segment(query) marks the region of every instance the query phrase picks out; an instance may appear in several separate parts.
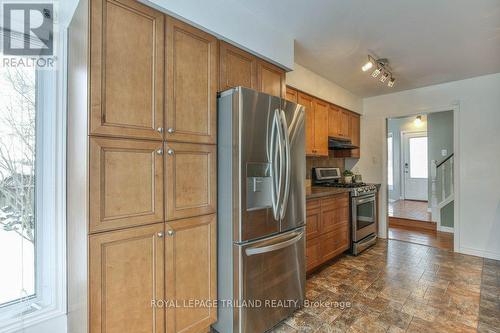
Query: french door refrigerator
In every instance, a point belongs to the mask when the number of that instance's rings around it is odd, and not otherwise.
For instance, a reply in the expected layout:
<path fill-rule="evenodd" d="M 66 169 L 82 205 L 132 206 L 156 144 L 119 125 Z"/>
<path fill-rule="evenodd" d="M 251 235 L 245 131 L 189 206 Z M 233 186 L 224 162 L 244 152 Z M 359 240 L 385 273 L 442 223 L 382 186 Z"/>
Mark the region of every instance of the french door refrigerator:
<path fill-rule="evenodd" d="M 306 176 L 305 153 L 305 114 L 303 106 L 243 87 L 237 87 L 221 93 L 218 100 L 218 322 L 213 326 L 220 333 L 257 333 L 267 331 L 301 307 L 305 297 L 305 190 L 304 181 Z"/>

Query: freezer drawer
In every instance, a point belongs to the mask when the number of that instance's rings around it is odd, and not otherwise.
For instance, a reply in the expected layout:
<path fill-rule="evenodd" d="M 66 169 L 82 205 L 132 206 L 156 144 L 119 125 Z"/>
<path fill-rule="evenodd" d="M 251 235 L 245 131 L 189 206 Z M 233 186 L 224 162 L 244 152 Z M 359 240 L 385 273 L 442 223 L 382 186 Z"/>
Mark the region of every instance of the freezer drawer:
<path fill-rule="evenodd" d="M 289 232 L 280 234 L 276 236 L 243 245 L 235 245 L 238 249 L 240 262 L 239 283 L 239 299 L 246 301 L 248 306 L 239 308 L 239 333 L 257 333 L 264 332 L 292 314 L 298 308 L 303 305 L 305 290 L 305 264 L 304 260 L 305 244 L 305 228 L 299 228 Z"/>

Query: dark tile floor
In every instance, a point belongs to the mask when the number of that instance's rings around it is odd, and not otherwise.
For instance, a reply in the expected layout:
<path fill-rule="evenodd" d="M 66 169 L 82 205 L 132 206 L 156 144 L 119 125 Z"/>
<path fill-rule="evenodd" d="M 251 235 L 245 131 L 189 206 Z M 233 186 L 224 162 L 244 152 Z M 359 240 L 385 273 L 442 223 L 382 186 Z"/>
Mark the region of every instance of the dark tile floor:
<path fill-rule="evenodd" d="M 500 262 L 455 253 L 430 247 L 393 240 L 386 241 L 380 240 L 378 244 L 357 257 L 347 256 L 342 257 L 308 278 L 306 287 L 307 305 L 271 332 L 419 332 L 500 332 Z"/>

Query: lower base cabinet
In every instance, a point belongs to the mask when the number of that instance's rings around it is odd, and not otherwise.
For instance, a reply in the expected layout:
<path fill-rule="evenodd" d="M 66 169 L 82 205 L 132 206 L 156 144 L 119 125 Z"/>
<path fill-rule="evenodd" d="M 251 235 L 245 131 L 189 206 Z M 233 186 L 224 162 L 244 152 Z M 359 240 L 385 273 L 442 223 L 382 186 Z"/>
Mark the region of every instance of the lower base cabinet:
<path fill-rule="evenodd" d="M 329 260 L 339 255 L 350 248 L 349 198 L 348 194 L 344 193 L 320 199 L 309 200 L 307 203 L 306 223 L 306 270 L 309 272 Z"/>
<path fill-rule="evenodd" d="M 167 309 L 167 332 L 207 332 L 209 328 L 217 319 L 217 312 L 216 307 L 211 307 L 209 303 L 217 299 L 217 272 L 216 215 L 207 215 L 198 217 L 173 221 L 166 224 L 166 299 L 175 301 L 176 307 Z"/>
<path fill-rule="evenodd" d="M 209 326 L 217 320 L 217 310 L 211 303 L 217 299 L 216 283 L 217 279 L 216 270 L 216 215 L 214 214 L 162 223 L 91 235 L 89 239 L 89 281 L 90 333 L 115 333 L 132 332 L 136 333 L 203 332 L 208 331 Z"/>

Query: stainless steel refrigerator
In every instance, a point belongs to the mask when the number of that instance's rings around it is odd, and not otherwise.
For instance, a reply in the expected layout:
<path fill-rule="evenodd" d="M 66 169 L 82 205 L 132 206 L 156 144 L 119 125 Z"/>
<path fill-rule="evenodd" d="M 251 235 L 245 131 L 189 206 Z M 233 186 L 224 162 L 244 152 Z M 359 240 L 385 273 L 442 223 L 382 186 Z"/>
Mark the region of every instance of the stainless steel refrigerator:
<path fill-rule="evenodd" d="M 254 333 L 265 332 L 293 313 L 303 303 L 305 292 L 305 142 L 305 112 L 302 106 L 279 98 L 242 87 L 238 87 L 221 93 L 218 101 L 218 319 L 214 327 L 220 333 Z"/>

